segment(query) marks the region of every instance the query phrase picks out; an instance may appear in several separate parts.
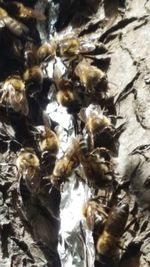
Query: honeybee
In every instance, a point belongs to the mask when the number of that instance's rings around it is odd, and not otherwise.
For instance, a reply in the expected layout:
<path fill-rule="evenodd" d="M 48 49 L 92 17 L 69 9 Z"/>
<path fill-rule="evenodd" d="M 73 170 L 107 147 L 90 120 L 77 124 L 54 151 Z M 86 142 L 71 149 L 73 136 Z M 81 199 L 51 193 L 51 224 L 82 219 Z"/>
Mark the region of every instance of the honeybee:
<path fill-rule="evenodd" d="M 72 175 L 73 171 L 78 165 L 79 164 L 74 145 L 74 140 L 71 145 L 66 151 L 64 155 L 59 159 L 56 161 L 54 169 L 52 174 L 50 178 L 51 182 L 55 187 L 60 188 L 61 185 Z"/>
<path fill-rule="evenodd" d="M 37 50 L 37 55 L 39 62 L 47 61 L 48 60 L 54 57 L 56 53 L 56 46 L 54 40 L 51 40 L 51 41 L 43 43 Z"/>
<path fill-rule="evenodd" d="M 89 60 L 88 60 L 84 58 L 83 60 L 79 62 L 75 68 L 74 72 L 77 77 L 79 77 L 81 85 L 84 86 L 87 91 L 88 92 L 92 92 L 96 90 L 102 90 L 100 91 L 106 90 L 107 81 L 106 74 L 100 69 L 90 64 Z"/>
<path fill-rule="evenodd" d="M 22 77 L 15 75 L 17 76 L 12 76 L 8 77 L 4 83 L 3 82 L 2 88 L 0 91 L 2 93 L 0 101 L 1 104 L 5 103 L 10 105 L 16 112 L 20 111 L 26 116 L 28 115 L 29 109 L 27 100 L 26 95 L 25 89 L 25 85 L 21 78 Z"/>
<path fill-rule="evenodd" d="M 0 22 L 1 28 L 2 28 L 6 27 L 11 33 L 19 37 L 22 36 L 24 36 L 28 34 L 29 30 L 27 26 L 20 22 L 19 22 L 10 16 L 8 14 L 6 10 L 0 7 Z"/>
<path fill-rule="evenodd" d="M 80 58 L 80 55 L 84 55 L 84 57 L 90 53 L 91 53 L 98 48 L 98 50 L 105 51 L 106 51 L 106 48 L 102 43 L 98 45 L 96 45 L 92 43 L 90 43 L 84 40 L 80 40 L 77 36 L 73 35 L 69 35 L 67 36 L 62 36 L 64 37 L 59 39 L 61 40 L 58 42 L 57 50 L 59 51 L 61 57 L 69 58 L 74 57 L 72 58 L 76 57 Z"/>
<path fill-rule="evenodd" d="M 64 75 L 66 74 L 62 74 L 62 73 L 57 64 L 55 64 L 54 71 L 54 79 L 56 86 L 57 90 L 56 97 L 58 103 L 67 108 L 67 111 L 70 113 L 75 113 L 79 111 L 80 110 L 81 102 L 78 93 L 73 86 L 73 82 Z"/>
<path fill-rule="evenodd" d="M 18 19 L 22 19 L 22 20 L 26 21 L 30 19 L 35 19 L 39 21 L 44 21 L 46 18 L 44 14 L 43 14 L 39 11 L 29 7 L 25 6 L 24 4 L 17 1 L 11 1 L 11 3 L 5 5 L 6 9 L 7 9 L 9 14 L 10 14 Z"/>
<path fill-rule="evenodd" d="M 64 38 L 64 39 L 60 41 L 59 45 L 60 55 L 63 56 L 68 57 L 73 56 L 79 54 L 79 52 L 80 42 L 78 38 L 74 37 L 69 37 L 71 38 L 67 37 L 69 38 Z"/>
<path fill-rule="evenodd" d="M 125 227 L 128 219 L 129 211 L 129 205 L 127 204 L 123 204 L 119 207 L 113 207 L 109 214 L 108 218 L 105 224 L 104 229 L 102 233 L 98 239 L 96 248 L 97 250 L 99 261 L 103 263 L 104 265 L 108 262 L 108 266 L 116 266 L 117 263 L 119 259 L 119 248 L 120 240 L 124 232 Z"/>
<path fill-rule="evenodd" d="M 111 150 L 112 153 L 117 154 L 118 150 L 118 138 L 121 133 L 124 129 L 125 123 L 124 123 L 116 129 L 114 125 L 113 125 L 109 116 L 105 116 L 99 105 L 91 105 L 86 109 L 83 108 L 80 112 L 80 117 L 85 123 L 85 127 L 88 133 L 88 139 L 89 145 L 92 149 L 96 147 L 105 147 L 110 150 Z"/>
<path fill-rule="evenodd" d="M 109 151 L 105 148 L 99 148 L 95 149 L 91 152 L 88 151 L 87 145 L 85 140 L 81 137 L 79 137 L 77 141 L 75 146 L 76 154 L 83 168 L 83 171 L 87 180 L 89 184 L 96 188 L 105 188 L 110 185 L 111 185 L 114 177 L 113 165 L 110 158 Z"/>
<path fill-rule="evenodd" d="M 18 175 L 20 178 L 23 177 L 29 190 L 33 193 L 37 193 L 40 187 L 41 180 L 40 171 L 40 162 L 33 149 L 31 148 L 24 148 L 23 150 L 22 148 L 16 160 L 16 164 L 18 171 Z"/>
<path fill-rule="evenodd" d="M 38 126 L 36 127 L 39 133 L 39 143 L 40 149 L 42 152 L 47 151 L 48 151 L 52 154 L 56 155 L 59 149 L 59 141 L 57 136 L 54 131 L 53 131 L 49 128 L 46 126 Z"/>
<path fill-rule="evenodd" d="M 83 210 L 83 215 L 85 216 L 87 224 L 89 229 L 92 230 L 94 229 L 95 224 L 103 224 L 103 226 L 105 222 L 108 217 L 108 215 L 103 206 L 95 200 L 93 199 L 94 200 L 90 200 L 84 205 Z"/>

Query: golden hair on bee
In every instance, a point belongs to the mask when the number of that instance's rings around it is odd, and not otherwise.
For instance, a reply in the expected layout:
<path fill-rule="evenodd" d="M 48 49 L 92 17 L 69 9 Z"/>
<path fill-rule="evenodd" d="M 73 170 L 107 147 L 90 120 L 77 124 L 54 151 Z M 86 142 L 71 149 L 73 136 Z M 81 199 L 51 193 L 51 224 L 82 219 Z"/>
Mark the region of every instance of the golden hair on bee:
<path fill-rule="evenodd" d="M 73 140 L 70 146 L 66 151 L 62 157 L 56 161 L 54 169 L 52 174 L 50 178 L 51 182 L 58 188 L 60 188 L 60 187 L 64 182 L 68 180 L 68 179 L 72 174 L 74 170 L 78 165 L 79 163 L 78 158 L 77 158 L 74 144 L 74 140 Z"/>
<path fill-rule="evenodd" d="M 37 56 L 39 61 L 41 62 L 45 60 L 49 60 L 53 58 L 55 56 L 56 52 L 56 48 L 54 43 L 52 42 L 46 42 L 42 44 L 37 50 Z"/>
<path fill-rule="evenodd" d="M 37 156 L 32 148 L 25 148 L 21 150 L 16 160 L 16 164 L 18 171 L 18 177 L 22 177 L 25 181 L 27 188 L 34 194 L 39 192 L 40 185 L 41 181 L 40 170 L 40 162 Z"/>
<path fill-rule="evenodd" d="M 99 107 L 100 106 L 94 105 L 96 106 L 92 106 L 96 108 L 95 109 L 91 109 L 86 118 L 86 127 L 88 131 L 92 133 L 92 132 L 94 133 L 106 127 L 110 127 L 112 126 L 111 121 L 109 118 L 104 115 L 102 111 Z"/>
<path fill-rule="evenodd" d="M 26 83 L 36 83 L 41 84 L 43 81 L 44 75 L 42 70 L 40 66 L 35 66 L 27 68 L 23 75 L 23 78 Z"/>
<path fill-rule="evenodd" d="M 63 39 L 62 39 L 59 44 L 60 55 L 66 57 L 68 57 L 73 56 L 79 54 L 79 50 L 80 42 L 78 38 L 74 37 L 67 37 Z"/>
<path fill-rule="evenodd" d="M 96 248 L 99 255 L 99 259 L 101 260 L 101 258 L 108 260 L 113 264 L 117 262 L 119 259 L 119 248 L 120 240 L 124 232 L 125 227 L 128 219 L 129 211 L 129 205 L 127 204 L 123 204 L 119 207 L 113 207 L 109 214 L 107 221 L 106 221 L 104 229 L 102 233 L 98 239 Z"/>
<path fill-rule="evenodd" d="M 33 149 L 31 148 L 25 148 L 21 150 L 18 156 L 16 161 L 16 165 L 19 171 L 24 171 L 26 168 L 31 167 L 35 168 L 39 168 L 40 164 L 40 162 Z"/>
<path fill-rule="evenodd" d="M 94 151 L 89 151 L 89 148 L 86 140 L 82 137 L 82 136 L 78 138 L 78 143 L 77 141 L 75 146 L 76 152 L 76 154 L 83 169 L 84 176 L 86 177 L 88 183 L 92 186 L 96 188 L 105 188 L 111 185 L 114 177 L 113 165 L 111 161 L 110 160 L 109 152 L 107 149 L 103 148 L 99 148 L 92 150 Z"/>
<path fill-rule="evenodd" d="M 4 83 L 4 88 L 6 85 L 6 87 L 10 85 L 10 84 L 16 89 L 14 90 L 21 91 L 25 91 L 25 85 L 22 79 L 19 75 L 12 75 L 14 76 L 9 76 Z"/>
<path fill-rule="evenodd" d="M 75 69 L 75 74 L 80 80 L 81 85 L 84 86 L 88 93 L 89 92 L 95 91 L 98 85 L 99 87 L 103 81 L 106 80 L 106 74 L 100 69 L 90 64 L 89 60 L 88 60 L 84 58 L 83 60 L 79 62 Z"/>
<path fill-rule="evenodd" d="M 58 103 L 63 106 L 69 108 L 72 103 L 77 100 L 77 96 L 74 91 L 72 91 L 68 89 L 69 90 L 59 90 L 56 94 L 56 98 Z"/>
<path fill-rule="evenodd" d="M 8 14 L 6 10 L 0 7 L 0 18 L 2 18 L 8 16 Z"/>
<path fill-rule="evenodd" d="M 44 21 L 46 18 L 44 14 L 43 14 L 39 11 L 32 8 L 26 6 L 22 3 L 15 1 L 14 0 L 11 4 L 12 7 L 14 7 L 14 16 L 20 19 L 24 19 L 26 20 L 31 19 L 35 19 L 39 21 Z"/>
<path fill-rule="evenodd" d="M 88 141 L 91 148 L 92 149 L 96 147 L 105 147 L 110 150 L 116 154 L 117 144 L 118 144 L 117 139 L 118 138 L 115 138 L 116 129 L 114 125 L 112 123 L 110 117 L 103 114 L 104 111 L 97 105 L 90 104 L 88 108 L 84 108 L 80 110 L 80 117 L 85 123 L 85 128 L 88 134 Z"/>
<path fill-rule="evenodd" d="M 25 116 L 28 115 L 29 109 L 25 91 L 25 85 L 23 81 L 19 75 L 13 75 L 15 76 L 11 76 L 6 79 L 2 86 L 0 93 L 2 92 L 1 98 L 0 99 L 0 103 L 4 104 L 5 103 L 10 105 L 16 112 L 21 111 L 21 113 L 25 115 Z"/>
<path fill-rule="evenodd" d="M 6 10 L 2 8 L 0 8 L 0 20 L 2 23 L 3 27 L 5 27 L 12 33 L 18 37 L 19 35 L 19 37 L 28 33 L 29 31 L 28 27 L 22 23 L 20 22 L 19 22 L 10 16 L 8 14 Z"/>
<path fill-rule="evenodd" d="M 88 203 L 87 201 L 83 207 L 83 214 L 86 219 L 86 223 L 87 223 L 89 229 L 93 231 L 94 225 L 98 221 L 102 224 L 104 224 L 105 223 L 107 218 L 108 218 L 108 214 L 106 212 L 104 208 L 98 201 L 94 200 L 89 200 Z"/>
<path fill-rule="evenodd" d="M 51 153 L 52 154 L 56 155 L 59 149 L 59 140 L 56 134 L 56 133 L 46 126 L 38 126 L 36 127 L 39 133 L 39 143 L 40 149 L 42 152 L 47 151 Z"/>

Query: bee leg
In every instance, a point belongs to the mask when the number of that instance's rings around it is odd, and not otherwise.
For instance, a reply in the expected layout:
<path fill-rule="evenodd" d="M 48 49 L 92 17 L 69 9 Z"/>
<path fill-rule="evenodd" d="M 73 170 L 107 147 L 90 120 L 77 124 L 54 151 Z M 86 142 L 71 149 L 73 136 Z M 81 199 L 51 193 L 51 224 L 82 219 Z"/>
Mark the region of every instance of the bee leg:
<path fill-rule="evenodd" d="M 89 134 L 88 141 L 90 150 L 93 150 L 94 148 L 94 135 L 93 134 Z"/>
<path fill-rule="evenodd" d="M 0 104 L 2 104 L 5 99 L 8 98 L 8 94 L 9 96 L 8 92 L 5 91 L 4 90 L 0 99 Z"/>
<path fill-rule="evenodd" d="M 86 182 L 83 176 L 79 170 L 78 169 L 74 171 L 74 172 L 76 176 L 81 182 L 86 183 Z"/>
<path fill-rule="evenodd" d="M 78 135 L 80 133 L 79 129 L 78 125 L 79 127 L 77 117 L 74 113 L 72 117 L 72 118 L 74 129 L 75 135 Z"/>
<path fill-rule="evenodd" d="M 45 62 L 41 64 L 42 70 L 45 75 L 48 76 L 47 68 L 48 66 L 48 62 L 45 61 Z"/>

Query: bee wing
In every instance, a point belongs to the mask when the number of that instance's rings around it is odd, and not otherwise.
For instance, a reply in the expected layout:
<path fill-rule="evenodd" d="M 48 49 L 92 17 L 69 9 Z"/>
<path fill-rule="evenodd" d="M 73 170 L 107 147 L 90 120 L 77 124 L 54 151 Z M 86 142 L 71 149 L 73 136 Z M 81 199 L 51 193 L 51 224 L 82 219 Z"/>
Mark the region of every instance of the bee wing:
<path fill-rule="evenodd" d="M 20 102 L 18 96 L 16 100 L 16 95 L 15 94 L 11 92 L 11 94 L 9 96 L 9 102 L 12 108 L 17 112 L 20 110 Z"/>
<path fill-rule="evenodd" d="M 84 122 L 85 124 L 87 116 L 86 115 L 86 108 L 81 108 L 81 109 L 78 116 L 79 116 L 80 120 Z"/>
<path fill-rule="evenodd" d="M 58 90 L 59 88 L 59 81 L 60 81 L 62 77 L 62 73 L 60 68 L 59 67 L 57 63 L 55 64 L 54 65 L 54 66 L 53 74 L 54 80 L 56 84 Z"/>
<path fill-rule="evenodd" d="M 51 120 L 47 113 L 43 111 L 43 120 L 44 126 L 49 127 L 47 128 L 51 129 Z"/>
<path fill-rule="evenodd" d="M 100 116 L 98 115 L 103 114 L 103 112 L 100 106 L 99 105 L 91 104 L 87 107 L 89 108 L 86 108 L 86 116 L 88 117 L 93 115 L 97 115 Z"/>
<path fill-rule="evenodd" d="M 40 12 L 40 11 L 32 9 L 33 8 L 28 8 L 24 6 L 23 5 L 20 9 L 20 12 L 18 17 L 23 18 L 32 18 L 36 19 L 40 21 L 42 21 L 46 19 L 45 15 Z"/>
<path fill-rule="evenodd" d="M 20 111 L 26 116 L 28 114 L 29 110 L 28 104 L 25 93 L 23 92 L 22 92 L 18 94 L 14 93 L 16 94 L 11 93 L 10 98 L 9 96 L 10 103 L 12 107 L 16 112 Z"/>
<path fill-rule="evenodd" d="M 4 28 L 5 26 L 5 24 L 2 18 L 0 20 L 0 28 Z"/>
<path fill-rule="evenodd" d="M 29 112 L 29 108 L 26 96 L 24 94 L 24 96 L 21 101 L 20 104 L 21 106 L 21 110 L 24 115 L 27 116 Z"/>
<path fill-rule="evenodd" d="M 93 51 L 94 49 L 95 51 L 95 45 L 91 43 L 88 43 L 84 41 L 82 41 L 81 40 L 79 49 L 81 53 L 89 53 Z"/>

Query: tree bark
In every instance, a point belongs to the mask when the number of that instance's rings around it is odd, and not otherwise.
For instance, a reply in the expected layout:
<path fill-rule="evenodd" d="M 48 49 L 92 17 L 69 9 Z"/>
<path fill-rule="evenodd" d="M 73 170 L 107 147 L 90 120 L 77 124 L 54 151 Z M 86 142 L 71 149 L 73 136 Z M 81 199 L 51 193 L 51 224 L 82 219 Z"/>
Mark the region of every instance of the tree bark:
<path fill-rule="evenodd" d="M 49 1 L 45 6 L 47 19 L 51 20 L 49 14 L 57 14 L 56 23 L 53 27 L 52 32 L 57 31 L 59 36 L 61 30 L 69 31 L 71 25 L 76 35 L 83 40 L 97 44 L 103 43 L 108 50 L 93 56 L 95 64 L 107 73 L 109 92 L 109 96 L 114 99 L 115 109 L 112 113 L 123 118 L 117 121 L 117 126 L 126 121 L 125 131 L 119 136 L 119 149 L 116 161 L 116 171 L 120 176 L 120 182 L 128 182 L 125 191 L 129 196 L 130 202 L 130 212 L 128 224 L 134 221 L 123 236 L 124 251 L 119 266 L 124 267 L 148 267 L 150 263 L 150 228 L 149 211 L 150 207 L 149 160 L 150 156 L 149 152 L 150 108 L 150 58 L 149 54 L 150 32 L 150 0 L 145 0 L 87 1 L 68 1 Z M 6 105 L 0 105 L 0 155 L 1 161 L 0 168 L 1 172 L 0 177 L 0 266 L 7 267 L 23 266 L 54 267 L 61 266 L 57 250 L 59 227 L 60 229 L 59 207 L 61 199 L 61 193 L 54 188 L 49 195 L 51 185 L 47 185 L 49 180 L 44 180 L 39 194 L 35 195 L 29 191 L 23 178 L 18 180 L 15 164 L 17 154 L 23 146 L 35 147 L 35 141 L 28 131 L 29 127 L 43 124 L 43 114 L 41 110 L 44 110 L 47 104 L 47 93 L 52 83 L 44 79 L 44 89 L 28 97 L 30 113 L 27 119 L 19 113 Z M 0 30 L 0 54 L 1 58 L 0 67 L 0 76 L 1 84 L 9 76 L 25 68 L 22 59 L 15 58 L 9 51 L 10 47 L 5 47 L 5 31 L 12 41 L 12 33 L 4 26 Z M 30 38 L 36 39 L 37 47 L 41 43 L 39 31 L 44 28 L 45 33 L 49 28 L 46 22 L 39 22 L 37 27 L 33 22 L 34 30 L 30 29 Z M 27 41 L 23 35 L 19 38 L 24 51 L 24 46 Z M 14 36 L 15 44 L 19 45 L 18 37 Z M 120 193 L 120 202 L 124 194 Z M 2 0 L 0 6 L 5 7 Z M 28 0 L 23 3 L 28 4 Z"/>

